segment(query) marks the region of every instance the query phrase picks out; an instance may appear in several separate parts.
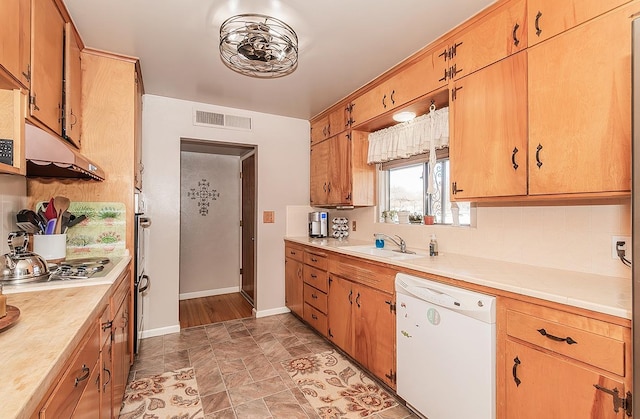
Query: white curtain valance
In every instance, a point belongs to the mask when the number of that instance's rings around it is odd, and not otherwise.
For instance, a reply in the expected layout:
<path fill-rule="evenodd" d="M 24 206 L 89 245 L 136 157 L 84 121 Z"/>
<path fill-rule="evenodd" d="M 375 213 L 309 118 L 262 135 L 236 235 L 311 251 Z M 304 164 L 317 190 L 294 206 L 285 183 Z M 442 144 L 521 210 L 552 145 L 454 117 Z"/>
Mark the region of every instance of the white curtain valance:
<path fill-rule="evenodd" d="M 449 128 L 448 107 L 437 110 L 433 110 L 426 114 L 407 122 L 401 123 L 369 134 L 368 159 L 369 164 L 386 162 L 391 160 L 407 158 L 414 155 L 427 153 L 432 150 L 448 147 L 449 143 Z"/>

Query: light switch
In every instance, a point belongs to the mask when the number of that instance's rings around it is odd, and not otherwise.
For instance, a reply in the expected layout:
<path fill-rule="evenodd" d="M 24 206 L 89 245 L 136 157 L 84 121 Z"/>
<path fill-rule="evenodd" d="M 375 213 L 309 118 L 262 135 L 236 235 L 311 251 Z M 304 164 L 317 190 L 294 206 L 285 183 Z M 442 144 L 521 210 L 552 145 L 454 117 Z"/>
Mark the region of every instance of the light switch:
<path fill-rule="evenodd" d="M 274 223 L 275 221 L 275 211 L 264 211 L 263 214 L 263 223 Z"/>

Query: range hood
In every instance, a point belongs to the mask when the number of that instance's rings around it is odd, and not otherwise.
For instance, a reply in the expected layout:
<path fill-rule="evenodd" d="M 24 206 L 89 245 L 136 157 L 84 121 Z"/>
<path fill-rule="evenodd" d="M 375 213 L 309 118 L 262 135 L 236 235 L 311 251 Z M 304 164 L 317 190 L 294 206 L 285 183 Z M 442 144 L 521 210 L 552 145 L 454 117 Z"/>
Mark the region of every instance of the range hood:
<path fill-rule="evenodd" d="M 105 177 L 104 171 L 91 161 L 82 155 L 69 144 L 62 139 L 26 122 L 25 127 L 25 156 L 27 163 L 26 173 L 28 177 L 82 178 L 102 181 Z"/>

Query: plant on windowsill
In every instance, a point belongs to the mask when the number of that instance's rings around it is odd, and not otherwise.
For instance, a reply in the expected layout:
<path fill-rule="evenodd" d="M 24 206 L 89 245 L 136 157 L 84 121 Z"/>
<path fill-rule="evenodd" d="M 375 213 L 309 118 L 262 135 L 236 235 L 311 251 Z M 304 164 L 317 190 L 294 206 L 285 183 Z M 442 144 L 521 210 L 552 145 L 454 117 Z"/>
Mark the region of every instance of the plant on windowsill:
<path fill-rule="evenodd" d="M 424 224 L 427 225 L 433 225 L 435 222 L 435 216 L 433 215 L 424 215 Z"/>
<path fill-rule="evenodd" d="M 385 223 L 394 223 L 397 212 L 398 211 L 392 210 L 386 210 L 382 212 L 382 216 L 384 220 Z"/>

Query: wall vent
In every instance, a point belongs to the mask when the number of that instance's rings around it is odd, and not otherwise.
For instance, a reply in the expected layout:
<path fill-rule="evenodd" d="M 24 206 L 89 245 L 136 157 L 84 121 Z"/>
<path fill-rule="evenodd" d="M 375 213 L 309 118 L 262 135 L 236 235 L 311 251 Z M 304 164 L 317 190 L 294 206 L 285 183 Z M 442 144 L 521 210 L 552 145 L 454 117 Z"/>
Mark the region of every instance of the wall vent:
<path fill-rule="evenodd" d="M 218 113 L 205 111 L 194 109 L 193 120 L 193 124 L 197 126 L 203 126 L 221 128 L 226 128 L 240 130 L 252 130 L 252 123 L 251 119 L 252 118 L 234 115 L 229 115 Z"/>

